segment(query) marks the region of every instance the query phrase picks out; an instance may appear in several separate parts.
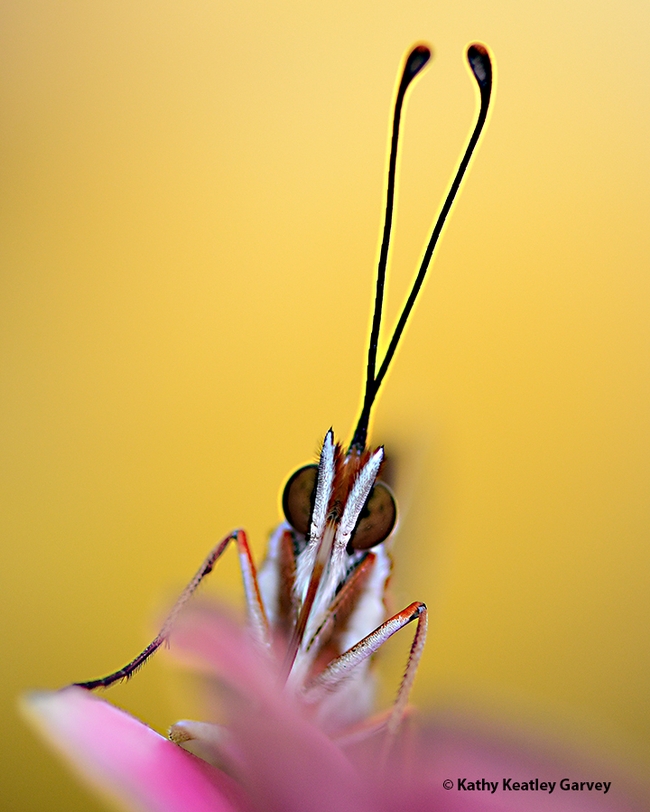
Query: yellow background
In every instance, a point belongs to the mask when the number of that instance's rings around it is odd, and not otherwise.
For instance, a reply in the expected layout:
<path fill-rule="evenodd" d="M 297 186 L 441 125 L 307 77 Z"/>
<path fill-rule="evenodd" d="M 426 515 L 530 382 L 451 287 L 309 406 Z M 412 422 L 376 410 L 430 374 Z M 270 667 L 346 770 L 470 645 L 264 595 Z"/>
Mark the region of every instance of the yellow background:
<path fill-rule="evenodd" d="M 641 0 L 392 2 L 96 2 L 4 0 L 0 23 L 2 149 L 1 386 L 1 501 L 2 803 L 10 810 L 100 809 L 14 714 L 19 692 L 95 677 L 122 665 L 148 641 L 157 618 L 219 536 L 242 524 L 249 530 L 258 557 L 279 514 L 278 494 L 288 473 L 312 457 L 329 425 L 348 440 L 359 403 L 380 219 L 389 112 L 397 69 L 405 49 L 422 38 L 435 45 L 435 62 L 416 84 L 406 110 L 388 324 L 394 320 L 475 113 L 475 92 L 462 60 L 465 44 L 482 39 L 497 57 L 498 79 L 493 116 L 442 241 L 435 266 L 378 403 L 372 439 L 394 453 L 402 508 L 394 584 L 396 604 L 425 599 L 431 610 L 431 631 L 413 699 L 421 707 L 449 709 L 609 758 L 642 777 L 650 765 L 648 612 L 650 455 L 650 265 L 649 52 L 650 6 Z M 162 729 L 193 705 L 162 657 L 111 697 Z M 237 569 L 228 561 L 206 592 L 238 600 Z M 398 674 L 403 650 L 397 643 L 387 657 L 385 697 Z"/>

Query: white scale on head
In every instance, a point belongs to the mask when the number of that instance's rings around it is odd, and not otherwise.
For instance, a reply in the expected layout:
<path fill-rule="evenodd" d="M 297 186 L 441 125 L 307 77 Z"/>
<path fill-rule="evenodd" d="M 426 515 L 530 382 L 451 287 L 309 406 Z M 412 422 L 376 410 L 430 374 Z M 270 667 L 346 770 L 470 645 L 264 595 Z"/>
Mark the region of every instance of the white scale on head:
<path fill-rule="evenodd" d="M 295 590 L 300 600 L 304 601 L 311 576 L 318 556 L 325 561 L 324 571 L 311 615 L 313 619 L 319 617 L 319 608 L 324 601 L 328 606 L 336 589 L 341 582 L 347 568 L 345 558 L 347 547 L 376 480 L 384 455 L 383 448 L 378 449 L 358 474 L 345 505 L 339 522 L 335 523 L 328 514 L 329 503 L 332 496 L 335 471 L 333 434 L 330 429 L 325 439 L 319 464 L 313 517 L 307 547 L 298 557 Z"/>

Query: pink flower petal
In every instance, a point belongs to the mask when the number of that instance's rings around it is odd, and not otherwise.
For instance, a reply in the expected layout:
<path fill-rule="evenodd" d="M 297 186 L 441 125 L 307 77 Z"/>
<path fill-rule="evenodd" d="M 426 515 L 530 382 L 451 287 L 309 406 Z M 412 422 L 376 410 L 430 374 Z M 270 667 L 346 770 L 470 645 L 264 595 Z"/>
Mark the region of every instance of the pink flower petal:
<path fill-rule="evenodd" d="M 253 643 L 247 633 L 220 611 L 202 609 L 187 614 L 179 623 L 173 638 L 173 649 L 221 686 L 222 711 L 227 713 L 227 730 L 194 723 L 184 723 L 194 744 L 205 746 L 215 764 L 228 764 L 228 775 L 183 751 L 132 717 L 78 688 L 34 695 L 24 703 L 28 714 L 51 742 L 94 785 L 132 809 L 159 812 L 369 812 L 634 812 L 650 808 L 627 780 L 607 766 L 580 764 L 574 757 L 542 755 L 526 743 L 507 742 L 493 731 L 477 735 L 465 724 L 428 724 L 419 730 L 408 722 L 385 763 L 379 756 L 384 742 L 381 735 L 342 749 L 311 721 L 299 697 L 284 689 L 277 662 Z M 612 781 L 609 792 L 561 790 L 560 778 L 578 781 Z M 521 782 L 555 781 L 555 791 L 503 789 L 503 778 Z M 475 786 L 482 779 L 499 784 L 496 793 Z"/>
<path fill-rule="evenodd" d="M 82 689 L 72 687 L 58 692 L 34 693 L 23 700 L 23 709 L 27 716 L 62 755 L 69 760 L 83 777 L 106 795 L 120 801 L 130 809 L 153 812 L 234 812 L 242 807 L 238 801 L 242 794 L 232 780 L 180 748 L 131 716 Z"/>
<path fill-rule="evenodd" d="M 279 667 L 270 654 L 256 646 L 247 631 L 222 608 L 203 604 L 188 610 L 178 619 L 171 638 L 171 654 L 193 668 L 215 677 L 225 685 L 251 697 L 280 695 Z"/>
<path fill-rule="evenodd" d="M 504 812 L 641 812 L 647 808 L 629 782 L 609 766 L 581 764 L 575 755 L 553 759 L 522 742 L 506 741 L 493 731 L 482 735 L 462 730 L 466 725 L 430 726 L 405 734 L 385 765 L 378 759 L 381 737 L 344 752 L 305 717 L 298 698 L 282 691 L 276 663 L 255 648 L 244 631 L 218 611 L 204 609 L 188 613 L 173 635 L 172 648 L 227 688 L 225 696 L 229 728 L 232 732 L 242 764 L 241 781 L 258 809 L 268 812 L 328 812 L 332 810 L 374 810 L 378 812 Z M 558 782 L 566 777 L 576 781 L 612 781 L 610 791 L 562 791 Z M 533 779 L 555 782 L 554 792 L 503 790 L 503 778 L 526 783 Z M 499 783 L 497 792 L 459 789 L 458 778 L 470 783 L 484 779 Z M 443 781 L 452 780 L 452 789 L 445 789 Z"/>
<path fill-rule="evenodd" d="M 227 689 L 228 726 L 237 749 L 242 772 L 238 776 L 257 808 L 269 812 L 361 812 L 376 809 L 370 787 L 346 756 L 325 733 L 307 719 L 297 698 L 282 690 L 277 665 L 263 652 L 258 651 L 242 629 L 219 612 L 204 610 L 190 612 L 175 631 L 172 643 L 174 650 L 201 664 L 204 671 L 216 677 Z"/>

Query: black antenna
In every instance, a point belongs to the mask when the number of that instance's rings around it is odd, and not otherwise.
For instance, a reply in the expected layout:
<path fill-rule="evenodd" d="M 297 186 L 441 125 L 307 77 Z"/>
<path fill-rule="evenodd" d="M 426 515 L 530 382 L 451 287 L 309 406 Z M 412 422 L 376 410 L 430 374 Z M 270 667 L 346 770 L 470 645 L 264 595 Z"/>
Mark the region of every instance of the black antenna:
<path fill-rule="evenodd" d="M 411 81 L 428 61 L 430 54 L 429 49 L 421 45 L 415 47 L 407 57 L 395 105 L 387 190 L 386 216 L 378 269 L 374 312 L 369 347 L 364 400 L 359 420 L 349 449 L 362 450 L 365 446 L 371 409 L 378 391 L 385 376 L 423 283 L 443 227 L 477 144 L 487 117 L 492 87 L 492 66 L 488 52 L 484 45 L 476 43 L 468 47 L 467 59 L 480 93 L 480 108 L 477 121 L 467 147 L 435 224 L 414 283 L 392 336 L 378 373 L 375 374 L 377 350 L 383 302 L 383 297 L 393 209 L 397 144 L 401 109 L 406 89 Z"/>

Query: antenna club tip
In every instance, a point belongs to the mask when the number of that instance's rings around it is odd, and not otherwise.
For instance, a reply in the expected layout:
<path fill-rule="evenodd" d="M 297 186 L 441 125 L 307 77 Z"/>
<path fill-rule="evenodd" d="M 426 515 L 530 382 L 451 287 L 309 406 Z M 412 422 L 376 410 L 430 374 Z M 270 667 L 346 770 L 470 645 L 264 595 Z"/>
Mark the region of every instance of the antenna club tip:
<path fill-rule="evenodd" d="M 406 58 L 404 72 L 404 79 L 409 82 L 424 68 L 431 58 L 432 54 L 432 50 L 430 46 L 424 43 L 418 43 L 411 49 Z"/>
<path fill-rule="evenodd" d="M 490 89 L 492 84 L 492 65 L 489 53 L 487 47 L 480 43 L 472 43 L 467 50 L 467 57 L 470 68 L 482 92 Z"/>

